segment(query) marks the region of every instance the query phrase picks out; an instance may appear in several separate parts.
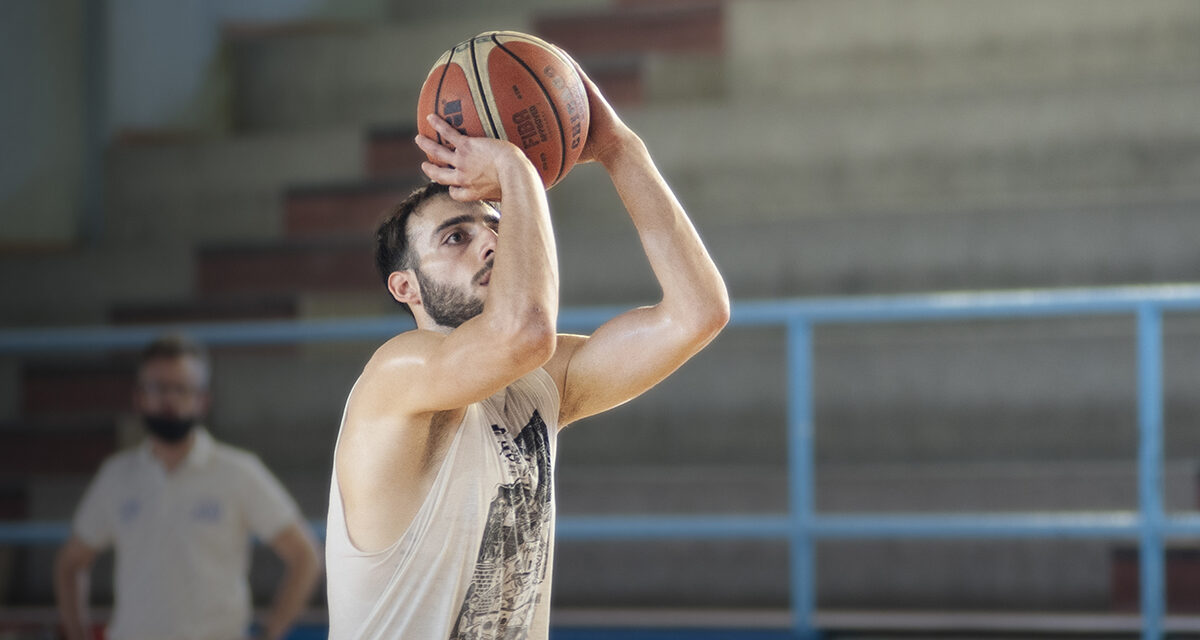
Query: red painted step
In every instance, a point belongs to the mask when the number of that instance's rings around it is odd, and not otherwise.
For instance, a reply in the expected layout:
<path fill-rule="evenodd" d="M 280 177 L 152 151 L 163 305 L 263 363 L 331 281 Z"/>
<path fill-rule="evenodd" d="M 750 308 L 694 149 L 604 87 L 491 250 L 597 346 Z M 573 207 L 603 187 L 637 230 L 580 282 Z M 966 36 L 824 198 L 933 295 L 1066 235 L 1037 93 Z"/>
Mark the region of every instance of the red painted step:
<path fill-rule="evenodd" d="M 344 237 L 373 238 L 377 227 L 394 205 L 421 183 L 416 180 L 388 180 L 351 184 L 304 187 L 289 189 L 285 195 L 284 215 L 286 236 L 290 238 L 331 238 Z"/>
<path fill-rule="evenodd" d="M 425 154 L 415 145 L 414 138 L 417 133 L 414 120 L 413 124 L 397 126 L 381 126 L 372 128 L 368 133 L 367 156 L 367 169 L 370 176 L 377 179 L 391 178 L 415 182 L 424 182 L 424 177 L 420 170 L 420 164 L 425 158 Z M 415 105 L 413 105 L 413 118 L 415 119 Z"/>
<path fill-rule="evenodd" d="M 645 4 L 626 4 L 614 7 L 547 14 L 534 19 L 535 34 L 562 47 L 576 56 L 599 53 L 658 52 L 691 52 L 718 53 L 724 49 L 722 3 L 716 0 L 702 2 L 656 2 Z"/>
<path fill-rule="evenodd" d="M 87 362 L 38 362 L 26 364 L 21 373 L 22 395 L 22 415 L 27 417 L 40 416 L 105 416 L 128 410 L 134 389 L 134 364 L 131 359 Z"/>
<path fill-rule="evenodd" d="M 198 290 L 202 296 L 253 295 L 292 295 L 307 292 L 359 291 L 377 290 L 381 285 L 374 266 L 374 248 L 370 239 L 291 241 L 268 244 L 247 244 L 208 246 L 199 249 Z"/>
<path fill-rule="evenodd" d="M 1174 614 L 1191 614 L 1200 613 L 1200 546 L 1176 546 L 1172 545 L 1166 551 L 1166 574 L 1167 612 Z M 1112 554 L 1110 574 L 1112 609 L 1120 611 L 1137 611 L 1140 607 L 1140 561 L 1138 547 L 1130 545 L 1116 548 Z"/>

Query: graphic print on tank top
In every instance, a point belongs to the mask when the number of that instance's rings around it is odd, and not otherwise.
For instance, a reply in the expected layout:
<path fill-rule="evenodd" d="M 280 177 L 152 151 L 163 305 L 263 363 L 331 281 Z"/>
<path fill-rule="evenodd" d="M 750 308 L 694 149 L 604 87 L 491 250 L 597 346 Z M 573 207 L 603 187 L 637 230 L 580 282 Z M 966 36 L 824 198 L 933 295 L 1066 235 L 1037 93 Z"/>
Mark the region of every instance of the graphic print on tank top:
<path fill-rule="evenodd" d="M 492 431 L 500 454 L 515 482 L 498 486 L 497 494 L 492 500 L 472 579 L 451 636 L 451 640 L 473 640 L 511 638 L 524 638 L 532 622 L 539 586 L 544 580 L 548 561 L 551 494 L 551 463 L 547 427 L 535 409 L 528 423 L 514 439 L 503 427 L 492 425 Z"/>

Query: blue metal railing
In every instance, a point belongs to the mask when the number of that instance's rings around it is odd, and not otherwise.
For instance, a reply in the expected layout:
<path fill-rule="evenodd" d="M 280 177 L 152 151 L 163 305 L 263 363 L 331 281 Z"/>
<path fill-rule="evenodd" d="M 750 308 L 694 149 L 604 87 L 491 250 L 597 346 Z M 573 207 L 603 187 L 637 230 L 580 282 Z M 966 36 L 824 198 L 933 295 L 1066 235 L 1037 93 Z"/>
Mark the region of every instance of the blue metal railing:
<path fill-rule="evenodd" d="M 1163 442 L 1162 315 L 1170 311 L 1200 311 L 1200 285 L 1162 285 L 1158 286 L 783 300 L 736 303 L 730 326 L 784 326 L 787 331 L 789 468 L 789 514 L 743 515 L 561 517 L 556 531 L 562 539 L 666 538 L 787 538 L 791 544 L 791 601 L 795 631 L 800 636 L 815 636 L 816 570 L 814 548 L 816 539 L 913 538 L 937 539 L 958 538 L 995 539 L 1044 538 L 1137 540 L 1140 549 L 1142 637 L 1146 640 L 1162 639 L 1165 609 L 1164 542 L 1169 538 L 1200 536 L 1200 515 L 1166 515 L 1162 497 Z M 1021 514 L 829 515 L 817 513 L 814 502 L 815 460 L 813 438 L 813 329 L 819 325 L 1132 314 L 1137 321 L 1138 465 L 1139 509 L 1135 512 L 1065 512 Z M 378 339 L 389 337 L 412 325 L 391 317 L 350 320 L 255 322 L 154 327 L 0 330 L 0 354 L 87 351 L 136 348 L 167 329 L 182 330 L 213 346 Z M 0 544 L 51 542 L 64 538 L 68 528 L 61 523 L 0 523 Z M 620 312 L 623 308 L 563 309 L 558 324 L 564 330 L 590 330 Z"/>

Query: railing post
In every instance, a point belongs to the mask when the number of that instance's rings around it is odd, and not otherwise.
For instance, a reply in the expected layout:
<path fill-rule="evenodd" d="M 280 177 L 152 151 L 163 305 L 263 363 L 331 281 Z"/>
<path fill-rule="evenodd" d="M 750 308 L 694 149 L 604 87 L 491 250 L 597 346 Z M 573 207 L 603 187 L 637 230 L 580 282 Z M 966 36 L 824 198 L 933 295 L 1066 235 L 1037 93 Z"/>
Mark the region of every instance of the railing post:
<path fill-rule="evenodd" d="M 814 426 L 812 326 L 806 319 L 792 318 L 787 324 L 788 384 L 789 501 L 791 522 L 790 551 L 791 603 L 794 629 L 798 638 L 816 638 L 814 615 L 816 602 L 815 553 L 811 526 L 814 513 L 814 487 L 815 479 Z"/>
<path fill-rule="evenodd" d="M 1143 640 L 1161 640 L 1163 633 L 1163 620 L 1165 612 L 1164 529 L 1165 520 L 1162 493 L 1163 443 L 1163 406 L 1162 321 L 1161 310 L 1149 304 L 1143 304 L 1138 309 L 1137 336 L 1138 418 L 1139 440 L 1138 474 L 1140 522 L 1140 592 Z"/>

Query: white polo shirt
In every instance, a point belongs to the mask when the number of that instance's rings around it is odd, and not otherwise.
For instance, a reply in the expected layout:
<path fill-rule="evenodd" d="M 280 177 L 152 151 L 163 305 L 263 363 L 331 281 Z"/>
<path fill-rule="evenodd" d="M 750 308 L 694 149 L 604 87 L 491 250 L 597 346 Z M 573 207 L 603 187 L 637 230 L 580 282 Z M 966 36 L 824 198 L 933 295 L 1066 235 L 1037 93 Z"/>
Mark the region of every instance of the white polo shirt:
<path fill-rule="evenodd" d="M 303 521 L 298 507 L 279 482 L 254 454 L 216 442 L 204 429 L 196 429 L 194 447 L 176 471 L 169 473 L 151 453 L 149 443 L 114 455 L 106 461 L 88 489 L 74 519 L 73 534 L 97 551 L 115 545 L 115 609 L 107 634 L 111 640 L 232 640 L 244 637 L 253 613 L 248 578 L 252 534 L 268 542 L 288 526 Z"/>

